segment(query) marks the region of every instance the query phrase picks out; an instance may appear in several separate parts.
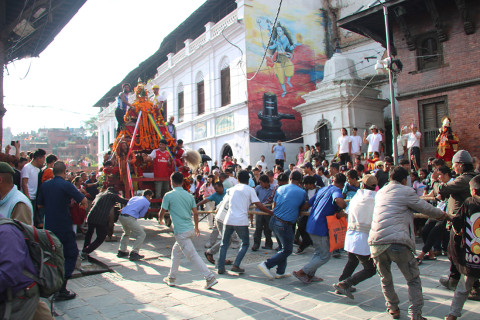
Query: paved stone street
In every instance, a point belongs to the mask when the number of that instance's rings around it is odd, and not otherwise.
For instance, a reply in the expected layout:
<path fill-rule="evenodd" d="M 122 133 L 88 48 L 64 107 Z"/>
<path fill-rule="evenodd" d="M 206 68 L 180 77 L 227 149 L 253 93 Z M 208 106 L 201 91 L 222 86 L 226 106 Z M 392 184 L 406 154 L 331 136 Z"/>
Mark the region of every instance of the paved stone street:
<path fill-rule="evenodd" d="M 326 280 L 320 283 L 305 285 L 292 276 L 285 279 L 269 280 L 257 269 L 257 264 L 274 253 L 269 251 L 248 252 L 242 265 L 246 270 L 245 275 L 226 274 L 218 276 L 219 283 L 211 290 L 203 290 L 205 281 L 186 259 L 182 259 L 176 287 L 169 287 L 161 281 L 169 271 L 171 248 L 174 242 L 173 234 L 154 220 L 140 222 L 146 227 L 147 237 L 141 253 L 146 255 L 145 261 L 133 262 L 115 257 L 119 243 L 104 243 L 92 256 L 109 265 L 115 272 L 82 277 L 70 280 L 68 288 L 78 293 L 77 299 L 55 303 L 55 309 L 59 316 L 55 319 L 126 319 L 130 320 L 141 319 L 301 319 L 392 319 L 386 312 L 378 275 L 358 285 L 354 300 L 333 293 L 332 284 L 337 281 L 346 261 L 345 253 L 340 259 L 332 259 L 316 273 Z M 424 316 L 430 319 L 442 319 L 448 312 L 453 293 L 440 287 L 437 279 L 448 271 L 449 263 L 445 256 L 436 261 L 426 261 L 420 266 L 425 299 Z M 394 267 L 395 285 L 401 301 L 402 319 L 407 319 L 408 300 L 406 284 L 398 269 Z M 309 260 L 313 251 L 310 247 L 305 254 L 290 257 L 287 272 L 297 270 Z M 462 319 L 480 319 L 480 302 L 467 301 Z M 206 221 L 201 221 L 202 236 L 196 241 L 196 246 L 203 259 L 204 245 L 209 232 Z M 120 237 L 123 229 L 117 224 L 115 234 Z M 230 249 L 227 257 L 233 257 L 237 250 Z M 84 244 L 78 240 L 79 249 Z M 213 265 L 206 263 L 213 270 Z"/>

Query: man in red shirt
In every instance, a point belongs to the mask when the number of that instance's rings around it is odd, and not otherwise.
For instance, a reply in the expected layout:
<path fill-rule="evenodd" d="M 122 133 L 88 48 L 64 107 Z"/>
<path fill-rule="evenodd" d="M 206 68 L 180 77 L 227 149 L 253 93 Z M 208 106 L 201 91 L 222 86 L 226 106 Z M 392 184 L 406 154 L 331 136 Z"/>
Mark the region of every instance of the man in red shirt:
<path fill-rule="evenodd" d="M 173 171 L 172 167 L 173 163 L 166 148 L 167 148 L 167 140 L 160 140 L 159 144 L 159 148 L 154 150 L 150 153 L 149 158 L 153 161 L 154 177 L 164 179 L 160 181 L 155 181 L 155 198 L 163 198 L 164 194 L 169 191 L 169 177 Z"/>

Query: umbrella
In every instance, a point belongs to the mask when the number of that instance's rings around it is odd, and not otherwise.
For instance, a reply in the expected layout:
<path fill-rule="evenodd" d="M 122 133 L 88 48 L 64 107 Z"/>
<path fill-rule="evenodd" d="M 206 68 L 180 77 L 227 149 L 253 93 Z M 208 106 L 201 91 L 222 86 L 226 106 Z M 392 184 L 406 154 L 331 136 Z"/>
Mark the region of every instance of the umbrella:
<path fill-rule="evenodd" d="M 207 156 L 209 155 L 203 154 L 201 156 L 202 158 L 202 162 L 210 161 L 212 160 L 211 157 Z"/>

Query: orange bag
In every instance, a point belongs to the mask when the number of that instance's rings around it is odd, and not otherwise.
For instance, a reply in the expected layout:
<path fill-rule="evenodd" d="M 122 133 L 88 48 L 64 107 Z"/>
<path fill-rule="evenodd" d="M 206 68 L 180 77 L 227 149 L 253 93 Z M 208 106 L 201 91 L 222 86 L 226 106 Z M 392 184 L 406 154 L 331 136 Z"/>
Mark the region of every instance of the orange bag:
<path fill-rule="evenodd" d="M 344 244 L 347 228 L 347 220 L 345 216 L 339 219 L 336 216 L 336 214 L 325 217 L 327 218 L 327 222 L 329 234 L 330 252 L 340 249 L 344 249 Z"/>

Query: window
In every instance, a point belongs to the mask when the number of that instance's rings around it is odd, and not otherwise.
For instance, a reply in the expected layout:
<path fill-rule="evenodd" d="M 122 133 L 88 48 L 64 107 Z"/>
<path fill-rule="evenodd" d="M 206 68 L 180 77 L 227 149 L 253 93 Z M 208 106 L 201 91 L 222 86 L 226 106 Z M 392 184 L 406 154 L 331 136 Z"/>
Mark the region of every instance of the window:
<path fill-rule="evenodd" d="M 317 140 L 321 145 L 321 150 L 325 152 L 330 149 L 330 134 L 327 121 L 322 121 L 316 126 L 317 136 Z"/>
<path fill-rule="evenodd" d="M 438 40 L 437 36 L 435 32 L 431 32 L 417 37 L 416 41 L 417 51 L 417 70 L 423 70 L 441 67 L 443 61 L 442 56 L 442 45 Z"/>
<path fill-rule="evenodd" d="M 442 118 L 448 114 L 447 101 L 447 96 L 442 96 L 440 97 L 418 101 L 419 109 L 420 128 L 422 135 L 422 144 L 424 148 L 435 148 L 435 140 L 438 134 L 438 130 L 441 126 Z"/>
<path fill-rule="evenodd" d="M 221 105 L 222 107 L 227 105 L 231 103 L 230 90 L 230 68 L 227 66 L 221 70 Z"/>
<path fill-rule="evenodd" d="M 205 113 L 205 97 L 204 86 L 204 82 L 203 80 L 197 83 L 197 115 L 201 115 L 201 114 Z"/>
<path fill-rule="evenodd" d="M 177 94 L 178 100 L 178 121 L 179 123 L 184 121 L 184 92 L 182 88 L 182 91 L 178 92 L 178 96 Z"/>

